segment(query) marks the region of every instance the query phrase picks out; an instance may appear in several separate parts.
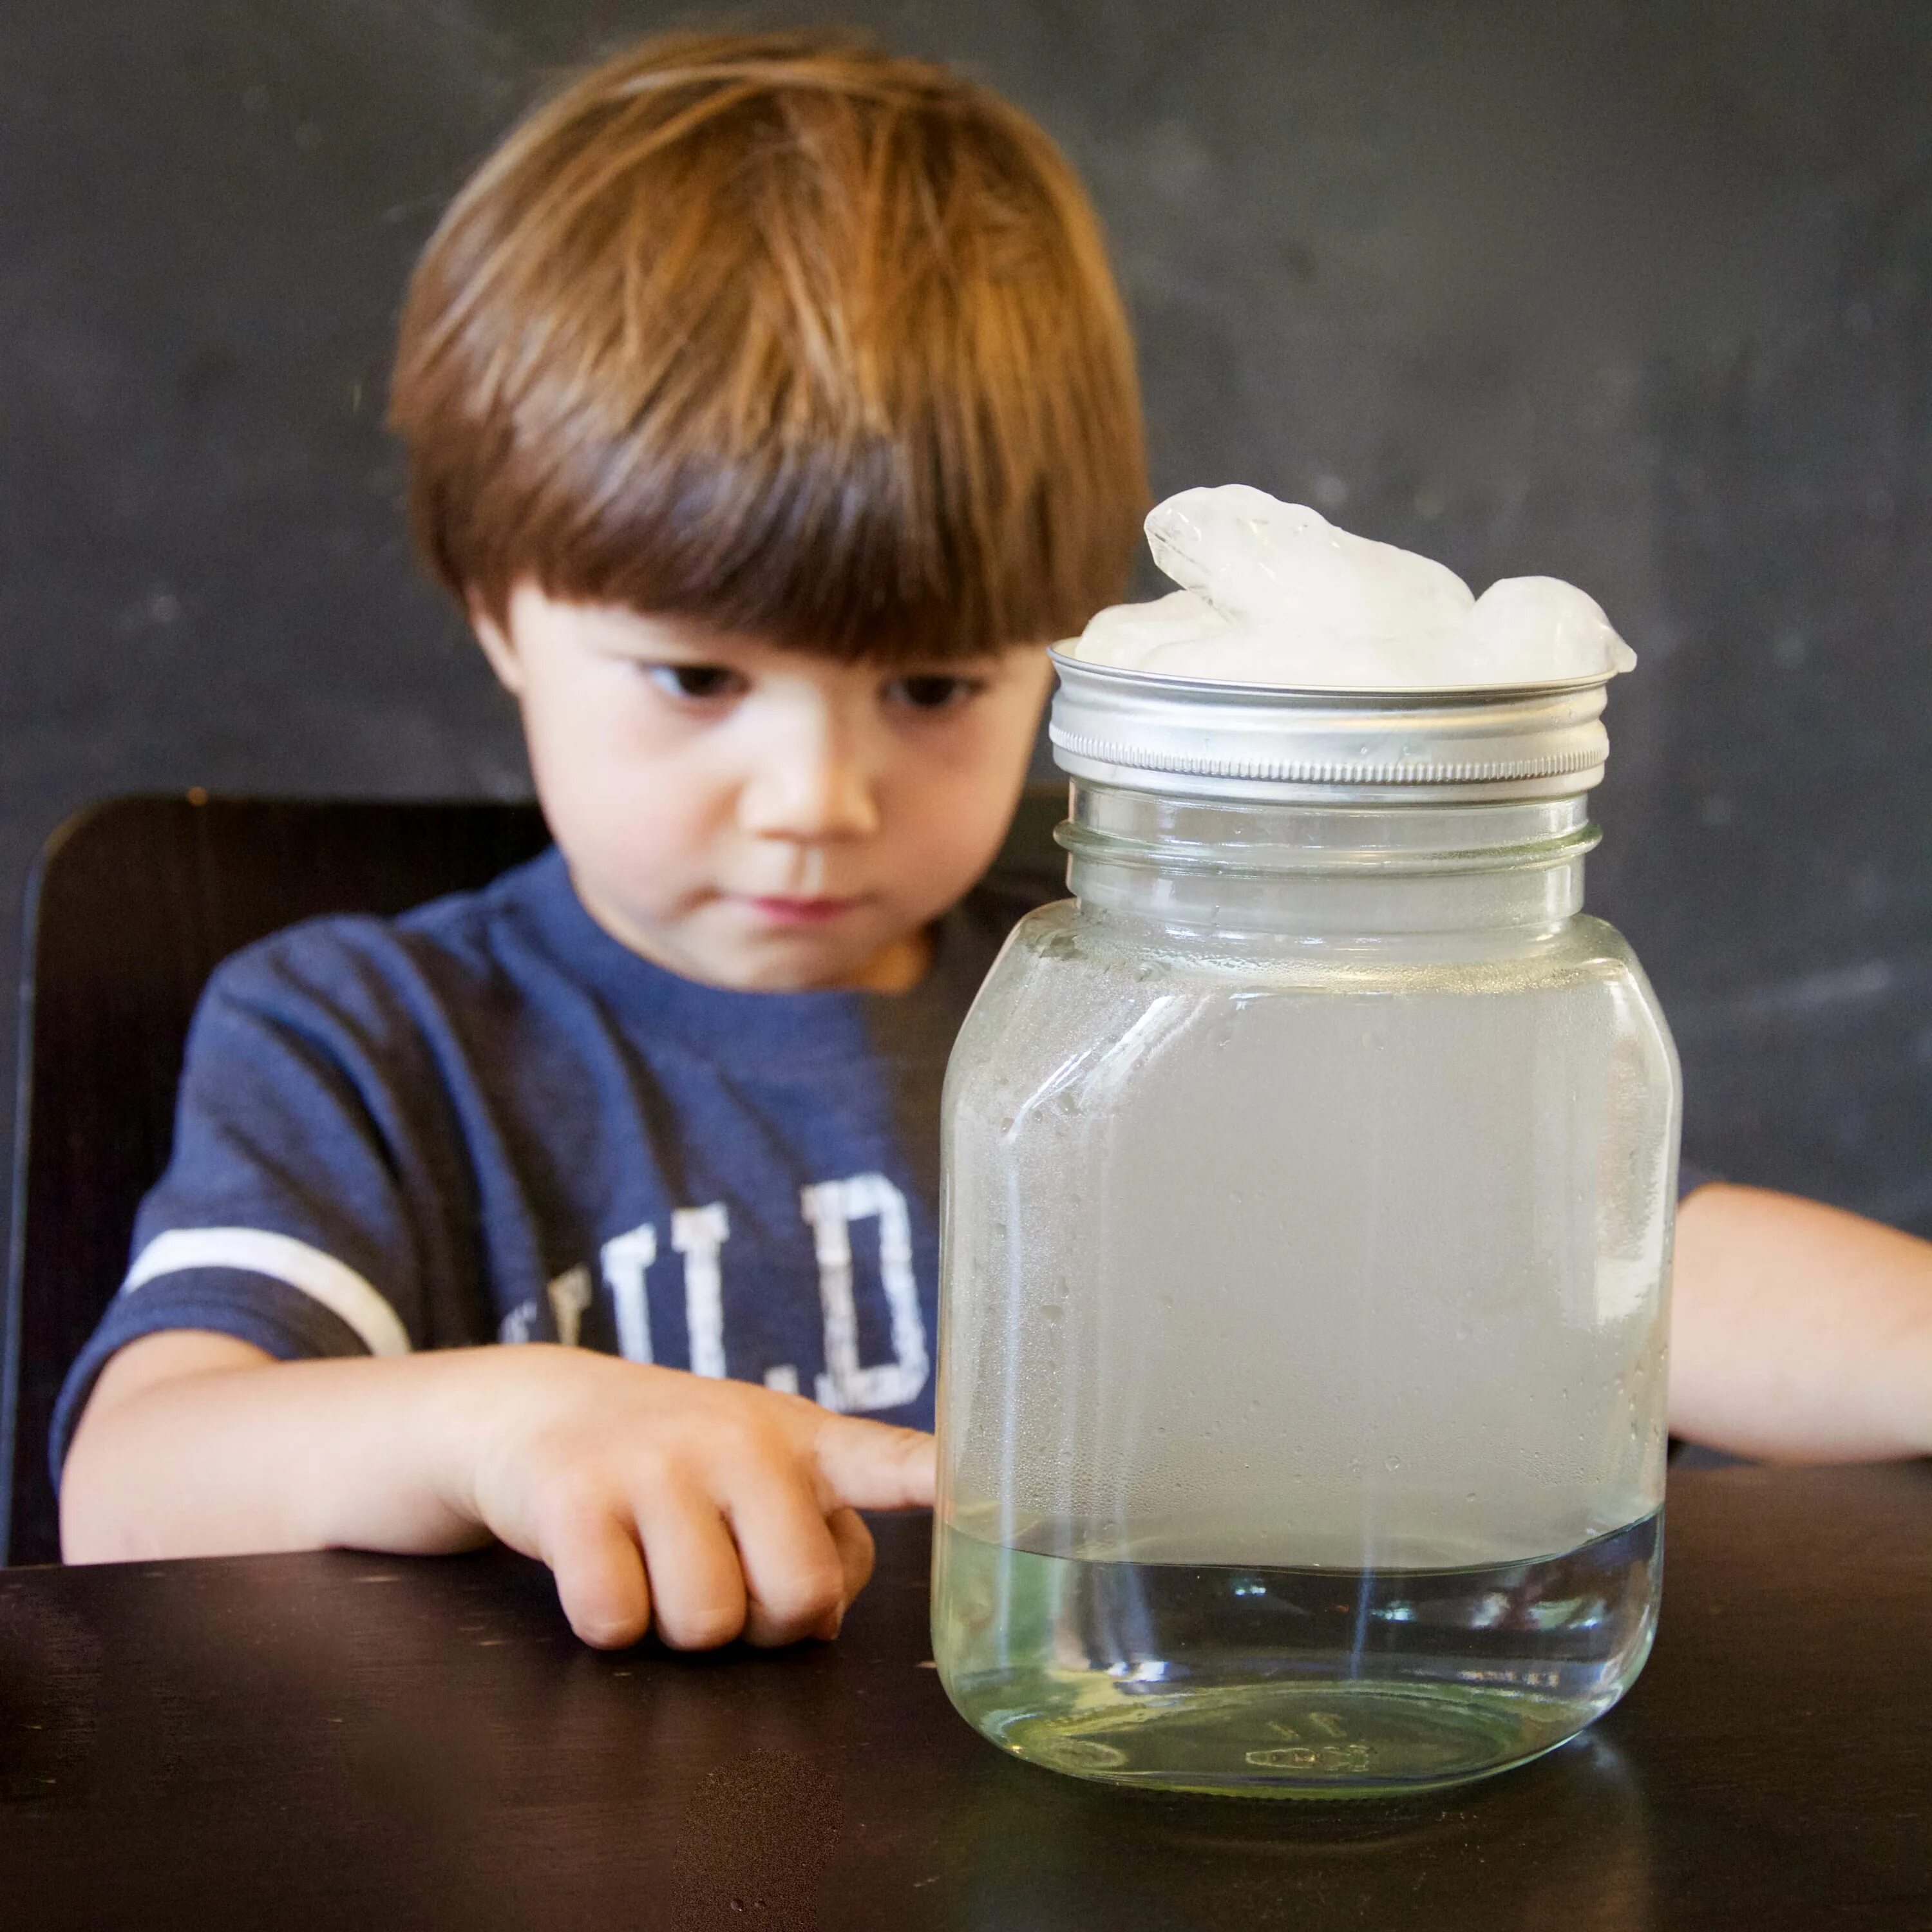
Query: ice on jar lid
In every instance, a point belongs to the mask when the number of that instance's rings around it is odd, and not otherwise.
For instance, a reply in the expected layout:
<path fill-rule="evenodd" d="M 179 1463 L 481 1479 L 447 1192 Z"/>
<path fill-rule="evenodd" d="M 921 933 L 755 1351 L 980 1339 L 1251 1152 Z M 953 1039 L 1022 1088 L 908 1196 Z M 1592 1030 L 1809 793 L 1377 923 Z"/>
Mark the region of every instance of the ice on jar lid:
<path fill-rule="evenodd" d="M 1173 676 L 1294 688 L 1386 691 L 1488 689 L 1605 678 L 1634 668 L 1636 658 L 1586 593 L 1553 578 L 1502 579 L 1477 598 L 1456 573 L 1432 560 L 1338 530 L 1311 507 L 1285 503 L 1249 485 L 1184 490 L 1154 508 L 1144 526 L 1156 562 L 1181 589 L 1152 602 L 1104 609 L 1064 650 L 1079 661 Z"/>

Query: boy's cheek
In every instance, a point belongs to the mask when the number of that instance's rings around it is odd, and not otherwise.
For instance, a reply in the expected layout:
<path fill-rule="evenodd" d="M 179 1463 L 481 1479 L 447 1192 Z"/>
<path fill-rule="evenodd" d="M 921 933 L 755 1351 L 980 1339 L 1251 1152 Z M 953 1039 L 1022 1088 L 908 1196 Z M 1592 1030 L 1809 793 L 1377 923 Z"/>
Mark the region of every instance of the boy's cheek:
<path fill-rule="evenodd" d="M 587 874 L 621 891 L 640 910 L 669 907 L 691 894 L 703 880 L 712 840 L 698 791 L 619 770 L 610 771 L 590 760 L 573 760 L 566 755 L 547 770 L 536 768 L 536 789 L 551 832 L 574 872 Z"/>
<path fill-rule="evenodd" d="M 991 865 L 1004 838 L 1008 814 L 1003 808 L 988 809 L 982 797 L 962 800 L 958 810 L 936 812 L 916 824 L 908 824 L 893 840 L 892 877 L 879 883 L 892 898 L 902 925 L 909 930 L 946 910 L 971 888 Z"/>

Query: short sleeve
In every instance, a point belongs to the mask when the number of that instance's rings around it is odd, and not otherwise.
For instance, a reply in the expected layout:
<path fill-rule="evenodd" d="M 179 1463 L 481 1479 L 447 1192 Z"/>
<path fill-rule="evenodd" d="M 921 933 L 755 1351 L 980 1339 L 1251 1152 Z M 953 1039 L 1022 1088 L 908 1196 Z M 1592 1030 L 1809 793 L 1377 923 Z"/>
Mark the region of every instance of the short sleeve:
<path fill-rule="evenodd" d="M 1716 1180 L 1719 1178 L 1708 1170 L 1688 1162 L 1680 1162 L 1678 1178 L 1678 1198 L 1680 1204 L 1698 1189 Z"/>
<path fill-rule="evenodd" d="M 430 1276 L 443 1240 L 424 1210 L 452 1185 L 436 1150 L 442 1142 L 424 1048 L 390 940 L 376 922 L 334 920 L 294 929 L 225 962 L 205 989 L 188 1041 L 170 1164 L 139 1210 L 128 1276 L 62 1388 L 49 1446 L 56 1482 L 75 1424 L 101 1369 L 116 1350 L 163 1330 L 196 1329 L 234 1336 L 280 1359 L 405 1353 L 425 1343 Z"/>

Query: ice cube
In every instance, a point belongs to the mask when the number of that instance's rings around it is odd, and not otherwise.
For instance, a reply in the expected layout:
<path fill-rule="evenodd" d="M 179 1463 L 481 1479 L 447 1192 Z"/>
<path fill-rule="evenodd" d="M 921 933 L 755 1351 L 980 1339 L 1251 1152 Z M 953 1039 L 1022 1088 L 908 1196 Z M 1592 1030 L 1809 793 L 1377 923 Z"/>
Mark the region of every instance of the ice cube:
<path fill-rule="evenodd" d="M 1147 519 L 1149 541 L 1156 562 L 1174 580 L 1200 593 L 1233 620 L 1263 621 L 1286 634 L 1317 632 L 1339 638 L 1390 637 L 1450 626 L 1468 614 L 1474 602 L 1469 590 L 1453 572 L 1432 560 L 1341 531 L 1310 506 L 1283 503 L 1247 485 L 1186 490 L 1158 506 Z"/>
<path fill-rule="evenodd" d="M 1552 682 L 1625 672 L 1634 668 L 1636 656 L 1611 626 L 1603 609 L 1583 591 L 1561 580 L 1540 576 L 1499 580 L 1478 599 L 1467 626 L 1468 661 L 1466 682 L 1495 680 L 1508 684 L 1546 678 Z"/>
<path fill-rule="evenodd" d="M 1190 590 L 1179 590 L 1148 602 L 1114 606 L 1100 612 L 1089 624 L 1078 643 L 1078 654 L 1084 660 L 1132 669 L 1145 668 L 1144 659 L 1156 649 L 1174 642 L 1210 637 L 1228 631 L 1228 622 L 1202 598 Z"/>
<path fill-rule="evenodd" d="M 1255 630 L 1232 630 L 1220 637 L 1180 640 L 1156 646 L 1138 668 L 1150 672 L 1238 684 L 1304 689 L 1365 690 L 1424 688 L 1456 680 L 1451 670 L 1466 649 L 1460 628 L 1427 634 L 1423 639 L 1346 636 L 1310 632 L 1290 634 Z"/>
<path fill-rule="evenodd" d="M 1574 587 L 1547 577 L 1504 580 L 1477 600 L 1456 574 L 1436 561 L 1338 530 L 1310 506 L 1285 503 L 1246 485 L 1184 490 L 1157 506 L 1146 521 L 1155 561 L 1182 589 L 1148 604 L 1117 606 L 1098 614 L 1070 651 L 1086 662 L 1221 682 L 1317 689 L 1448 690 L 1529 685 L 1616 674 L 1636 662 L 1594 601 Z"/>

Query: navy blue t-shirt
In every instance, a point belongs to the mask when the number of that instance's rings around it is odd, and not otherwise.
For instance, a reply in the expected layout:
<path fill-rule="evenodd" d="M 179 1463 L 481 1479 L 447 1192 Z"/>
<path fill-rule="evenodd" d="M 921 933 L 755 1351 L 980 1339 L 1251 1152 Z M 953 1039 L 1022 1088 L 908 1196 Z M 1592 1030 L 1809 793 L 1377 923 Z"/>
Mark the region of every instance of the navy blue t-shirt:
<path fill-rule="evenodd" d="M 328 917 L 280 932 L 224 962 L 207 986 L 189 1036 L 170 1165 L 140 1209 L 127 1281 L 66 1380 L 53 1424 L 56 1469 L 96 1376 L 116 1348 L 157 1330 L 213 1329 L 291 1360 L 540 1338 L 798 1392 L 836 1409 L 930 1428 L 936 1312 L 938 1108 L 942 1075 L 956 1030 L 1013 921 L 1040 897 L 984 885 L 940 922 L 932 969 L 910 992 L 736 992 L 690 982 L 632 954 L 590 917 L 554 850 L 476 892 L 442 899 L 400 918 Z"/>

